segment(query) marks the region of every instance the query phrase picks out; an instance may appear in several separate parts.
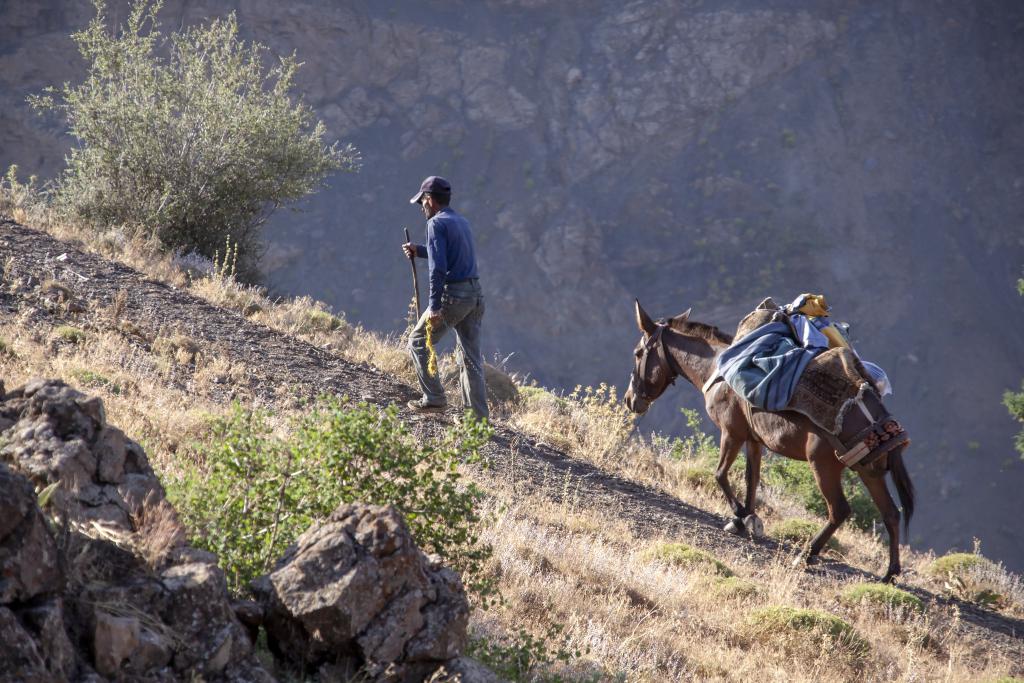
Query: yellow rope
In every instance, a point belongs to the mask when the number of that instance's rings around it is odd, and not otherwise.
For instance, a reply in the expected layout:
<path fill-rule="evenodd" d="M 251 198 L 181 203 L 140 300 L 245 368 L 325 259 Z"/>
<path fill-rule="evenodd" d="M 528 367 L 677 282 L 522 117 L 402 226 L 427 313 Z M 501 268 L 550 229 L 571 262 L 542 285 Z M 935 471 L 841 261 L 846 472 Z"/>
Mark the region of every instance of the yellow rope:
<path fill-rule="evenodd" d="M 426 346 L 429 354 L 428 367 L 428 372 L 430 376 L 437 376 L 437 358 L 432 338 L 432 330 L 433 324 L 428 318 L 426 325 Z"/>

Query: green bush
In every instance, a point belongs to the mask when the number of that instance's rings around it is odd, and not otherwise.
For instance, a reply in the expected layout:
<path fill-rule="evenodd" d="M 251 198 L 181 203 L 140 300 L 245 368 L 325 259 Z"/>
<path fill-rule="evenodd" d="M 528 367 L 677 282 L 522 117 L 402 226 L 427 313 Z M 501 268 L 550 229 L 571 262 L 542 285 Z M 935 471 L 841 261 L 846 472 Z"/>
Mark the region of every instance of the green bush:
<path fill-rule="evenodd" d="M 681 543 L 660 543 L 645 551 L 644 558 L 656 560 L 675 566 L 690 568 L 706 568 L 721 576 L 733 576 L 732 572 L 726 565 L 709 553 Z"/>
<path fill-rule="evenodd" d="M 826 503 L 821 495 L 807 462 L 776 456 L 765 459 L 763 469 L 763 480 L 765 484 L 775 488 L 799 501 L 807 511 L 826 519 L 828 515 Z M 876 523 L 881 523 L 880 515 L 869 494 L 857 476 L 849 470 L 843 472 L 843 490 L 851 508 L 850 522 L 860 529 L 870 531 Z"/>
<path fill-rule="evenodd" d="M 97 13 L 86 29 L 71 36 L 89 67 L 84 82 L 29 99 L 37 109 L 63 114 L 77 143 L 68 155 L 68 165 L 55 190 L 56 206 L 69 216 L 100 228 L 112 225 L 142 226 L 156 235 L 166 247 L 194 250 L 210 258 L 227 237 L 240 247 L 244 267 L 255 258 L 259 227 L 274 209 L 312 193 L 331 170 L 357 168 L 359 154 L 351 147 L 324 146 L 325 129 L 307 105 L 292 102 L 293 79 L 300 64 L 294 55 L 277 60 L 268 69 L 263 66 L 268 50 L 262 45 L 240 41 L 235 14 L 163 38 L 158 30 L 159 1 L 134 0 L 126 23 L 116 31 L 107 28 L 104 0 L 94 0 Z"/>
<path fill-rule="evenodd" d="M 797 518 L 791 518 L 770 526 L 769 535 L 773 538 L 800 546 L 806 545 L 821 530 L 824 525 L 810 520 Z M 834 536 L 827 542 L 826 547 L 837 551 L 841 548 Z"/>
<path fill-rule="evenodd" d="M 217 553 L 233 591 L 241 591 L 248 582 L 266 572 L 298 535 L 346 501 L 393 505 L 403 513 L 418 544 L 425 550 L 440 555 L 448 565 L 462 572 L 468 585 L 486 604 L 494 588 L 481 570 L 492 549 L 479 541 L 477 506 L 484 494 L 474 485 L 463 481 L 456 467 L 461 463 L 479 461 L 479 449 L 491 436 L 486 424 L 467 419 L 434 442 L 419 443 L 398 418 L 394 407 L 381 411 L 363 404 L 356 406 L 332 397 L 320 399 L 305 416 L 296 419 L 287 438 L 273 435 L 267 413 L 247 411 L 236 405 L 231 415 L 215 424 L 211 441 L 200 447 L 202 466 L 169 485 L 169 492 L 193 534 L 193 544 Z"/>
<path fill-rule="evenodd" d="M 952 553 L 933 560 L 926 568 L 926 572 L 932 576 L 942 578 L 953 575 L 966 575 L 971 569 L 991 564 L 988 559 L 980 555 L 972 553 Z"/>
<path fill-rule="evenodd" d="M 917 597 L 907 592 L 890 585 L 875 583 L 859 583 L 847 587 L 840 595 L 840 600 L 847 605 L 854 606 L 866 604 L 895 611 L 923 613 L 925 609 L 922 601 Z"/>

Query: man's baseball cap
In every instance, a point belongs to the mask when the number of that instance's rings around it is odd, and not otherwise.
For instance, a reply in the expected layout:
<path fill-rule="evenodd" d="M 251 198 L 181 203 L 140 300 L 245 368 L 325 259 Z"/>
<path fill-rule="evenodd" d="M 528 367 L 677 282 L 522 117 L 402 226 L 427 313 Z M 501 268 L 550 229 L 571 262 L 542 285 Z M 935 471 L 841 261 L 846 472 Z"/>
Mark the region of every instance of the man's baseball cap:
<path fill-rule="evenodd" d="M 417 204 L 421 201 L 423 194 L 428 193 L 442 195 L 451 195 L 451 185 L 445 178 L 438 176 L 429 176 L 422 183 L 419 192 L 409 200 L 411 204 Z"/>

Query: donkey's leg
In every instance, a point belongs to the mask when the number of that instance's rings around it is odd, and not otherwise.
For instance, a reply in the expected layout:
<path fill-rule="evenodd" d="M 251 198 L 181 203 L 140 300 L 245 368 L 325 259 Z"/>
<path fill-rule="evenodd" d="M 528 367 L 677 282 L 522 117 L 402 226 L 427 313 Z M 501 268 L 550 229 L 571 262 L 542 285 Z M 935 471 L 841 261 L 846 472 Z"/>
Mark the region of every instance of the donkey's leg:
<path fill-rule="evenodd" d="M 756 495 L 759 484 L 763 446 L 755 441 L 746 441 L 746 469 L 745 474 L 746 488 L 744 505 L 748 513 L 744 518 L 744 525 L 748 533 L 754 536 L 761 536 L 765 533 L 763 524 L 756 514 Z"/>
<path fill-rule="evenodd" d="M 867 472 L 858 474 L 867 488 L 876 506 L 880 511 L 889 539 L 889 560 L 887 572 L 881 581 L 888 583 L 892 582 L 893 578 L 901 573 L 899 542 L 899 532 L 900 512 L 886 486 L 884 471 L 880 473 Z"/>
<path fill-rule="evenodd" d="M 729 482 L 728 473 L 736 458 L 744 441 L 733 436 L 728 432 L 723 430 L 720 441 L 720 457 L 716 472 L 716 479 L 725 496 L 729 505 L 733 512 L 735 518 L 726 525 L 725 530 L 741 536 L 745 531 L 743 520 L 749 513 L 736 497 Z"/>
<path fill-rule="evenodd" d="M 811 455 L 808 461 L 817 484 L 827 504 L 829 516 L 829 521 L 810 542 L 810 547 L 803 559 L 808 564 L 815 563 L 820 552 L 838 528 L 850 516 L 851 508 L 842 490 L 841 479 L 843 466 L 831 451 L 828 449 Z"/>

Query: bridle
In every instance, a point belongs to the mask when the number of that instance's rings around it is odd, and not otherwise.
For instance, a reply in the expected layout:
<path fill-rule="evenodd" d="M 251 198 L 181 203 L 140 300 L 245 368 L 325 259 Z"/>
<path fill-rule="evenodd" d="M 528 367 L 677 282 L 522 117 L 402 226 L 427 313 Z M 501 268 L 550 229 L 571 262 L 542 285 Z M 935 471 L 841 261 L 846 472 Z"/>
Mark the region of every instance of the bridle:
<path fill-rule="evenodd" d="M 658 396 L 652 397 L 648 395 L 646 379 L 648 361 L 653 350 L 660 368 L 669 378 L 668 383 L 664 389 L 673 384 L 680 373 L 673 367 L 662 335 L 669 326 L 666 321 L 660 320 L 655 323 L 656 329 L 654 333 L 650 335 L 644 345 L 644 353 L 640 360 L 638 376 L 638 381 L 634 387 L 637 397 L 651 404 Z"/>

